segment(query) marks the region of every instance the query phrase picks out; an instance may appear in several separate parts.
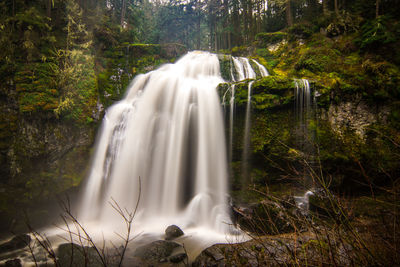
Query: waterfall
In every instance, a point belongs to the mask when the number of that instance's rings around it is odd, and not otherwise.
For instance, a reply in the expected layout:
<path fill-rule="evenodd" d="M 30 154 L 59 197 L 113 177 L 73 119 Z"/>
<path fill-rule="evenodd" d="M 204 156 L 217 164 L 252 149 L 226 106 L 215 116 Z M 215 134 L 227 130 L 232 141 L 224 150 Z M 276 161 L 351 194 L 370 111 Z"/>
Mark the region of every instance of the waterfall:
<path fill-rule="evenodd" d="M 252 59 L 252 63 L 253 62 L 258 66 L 260 73 L 262 77 L 269 76 L 269 74 L 265 67 L 256 61 L 257 60 Z"/>
<path fill-rule="evenodd" d="M 251 91 L 254 81 L 250 81 L 248 85 L 248 96 L 246 108 L 245 119 L 245 126 L 243 143 L 242 162 L 242 175 L 246 178 L 244 179 L 248 180 L 250 175 L 249 172 L 250 150 L 250 139 L 251 117 Z M 258 67 L 262 78 L 269 75 L 265 67 L 253 59 L 252 60 Z"/>
<path fill-rule="evenodd" d="M 255 79 L 257 76 L 249 61 L 249 59 L 244 57 L 231 57 L 231 66 L 230 70 L 231 78 L 232 82 L 237 82 L 242 81 L 248 79 Z M 233 139 L 234 114 L 235 110 L 235 89 L 236 85 L 232 84 L 230 88 L 231 92 L 230 105 L 229 130 L 229 158 L 230 162 L 232 161 Z M 261 74 L 261 78 L 268 75 L 267 69 L 255 60 L 253 58 L 252 60 L 257 66 Z M 248 95 L 249 97 L 248 106 L 250 105 L 251 93 L 251 84 L 254 82 L 249 82 L 251 83 L 248 88 Z M 250 106 L 246 110 L 246 118 L 251 116 L 247 115 L 250 111 Z M 248 125 L 248 132 L 250 128 L 250 125 Z M 246 120 L 246 125 L 248 120 Z"/>
<path fill-rule="evenodd" d="M 296 143 L 297 149 L 300 149 L 306 157 L 308 163 L 308 167 L 302 166 L 303 172 L 303 186 L 308 189 L 312 186 L 312 180 L 309 174 L 308 174 L 310 170 L 307 168 L 313 168 L 314 162 L 313 158 L 315 153 L 314 144 L 314 133 L 310 131 L 308 124 L 312 118 L 314 111 L 313 105 L 315 104 L 315 99 L 312 98 L 311 90 L 310 85 L 308 80 L 304 79 L 299 79 L 294 81 L 295 83 L 294 95 L 295 97 L 295 107 L 296 132 L 295 130 L 296 138 Z"/>
<path fill-rule="evenodd" d="M 304 124 L 304 115 L 308 113 L 309 113 L 311 106 L 312 102 L 311 101 L 311 92 L 309 82 L 307 79 L 301 79 L 299 80 L 295 80 L 295 93 L 294 91 L 295 99 L 295 108 L 296 116 L 299 122 L 303 124 Z"/>
<path fill-rule="evenodd" d="M 222 233 L 227 233 L 231 227 L 228 205 L 227 178 L 227 160 L 222 111 L 216 88 L 223 80 L 220 75 L 219 62 L 216 55 L 206 52 L 193 51 L 189 53 L 175 63 L 166 65 L 155 71 L 137 76 L 128 88 L 125 98 L 108 109 L 103 121 L 90 173 L 84 192 L 79 217 L 83 221 L 94 221 L 102 225 L 113 226 L 120 219 L 109 203 L 113 198 L 121 208 L 133 211 L 140 194 L 140 200 L 135 221 L 140 225 L 156 228 L 162 231 L 170 224 L 176 224 L 183 228 L 194 227 L 204 227 Z"/>
<path fill-rule="evenodd" d="M 245 119 L 245 126 L 243 142 L 242 163 L 242 174 L 246 180 L 249 178 L 249 162 L 250 142 L 250 137 L 251 117 L 250 119 L 251 113 L 251 88 L 254 81 L 250 81 L 248 85 L 248 96 L 246 108 Z"/>
<path fill-rule="evenodd" d="M 309 137 L 308 132 L 308 121 L 311 114 L 312 106 L 311 90 L 310 89 L 309 81 L 305 79 L 295 80 L 295 90 L 294 94 L 295 98 L 295 116 L 297 124 L 297 143 L 300 147 L 304 146 L 306 140 Z"/>
<path fill-rule="evenodd" d="M 229 121 L 229 162 L 233 161 L 232 160 L 233 150 L 233 132 L 234 116 L 235 98 L 235 84 L 232 84 L 230 88 L 231 90 L 230 106 Z"/>

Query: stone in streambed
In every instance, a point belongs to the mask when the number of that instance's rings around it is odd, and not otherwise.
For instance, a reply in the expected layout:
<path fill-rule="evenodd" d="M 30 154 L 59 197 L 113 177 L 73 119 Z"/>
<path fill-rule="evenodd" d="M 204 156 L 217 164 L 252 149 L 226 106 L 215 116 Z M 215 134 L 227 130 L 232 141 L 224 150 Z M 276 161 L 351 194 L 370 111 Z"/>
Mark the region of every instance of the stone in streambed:
<path fill-rule="evenodd" d="M 165 240 L 172 240 L 185 234 L 184 233 L 178 226 L 175 225 L 171 225 L 167 227 L 165 231 Z"/>
<path fill-rule="evenodd" d="M 180 253 L 169 257 L 169 261 L 172 263 L 179 263 L 185 260 L 187 257 L 186 253 Z"/>
<path fill-rule="evenodd" d="M 141 246 L 137 248 L 133 254 L 133 256 L 144 260 L 157 263 L 162 261 L 170 256 L 176 248 L 181 247 L 178 243 L 172 242 L 173 241 L 158 240 L 146 245 Z"/>

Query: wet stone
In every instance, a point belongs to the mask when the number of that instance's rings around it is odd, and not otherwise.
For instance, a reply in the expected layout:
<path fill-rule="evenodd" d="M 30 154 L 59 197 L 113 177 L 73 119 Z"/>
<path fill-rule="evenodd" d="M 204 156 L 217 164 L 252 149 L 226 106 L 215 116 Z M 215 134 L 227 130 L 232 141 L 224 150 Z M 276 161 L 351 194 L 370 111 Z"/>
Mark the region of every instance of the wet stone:
<path fill-rule="evenodd" d="M 174 225 L 171 225 L 167 227 L 165 231 L 165 240 L 171 240 L 183 235 L 184 235 L 184 233 L 178 226 Z"/>

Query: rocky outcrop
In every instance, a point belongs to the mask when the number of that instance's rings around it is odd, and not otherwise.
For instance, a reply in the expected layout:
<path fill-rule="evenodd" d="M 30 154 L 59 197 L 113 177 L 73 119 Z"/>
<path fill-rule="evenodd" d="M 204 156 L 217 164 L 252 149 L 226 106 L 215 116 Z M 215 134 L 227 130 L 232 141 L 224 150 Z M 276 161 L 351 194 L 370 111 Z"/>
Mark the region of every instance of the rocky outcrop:
<path fill-rule="evenodd" d="M 388 107 L 372 107 L 368 105 L 365 101 L 358 99 L 360 100 L 340 102 L 339 104 L 331 104 L 327 113 L 327 118 L 331 124 L 333 130 L 339 134 L 343 134 L 344 131 L 349 130 L 353 131 L 363 139 L 365 136 L 367 127 L 372 124 L 379 122 L 385 123 L 387 119 L 389 112 Z"/>

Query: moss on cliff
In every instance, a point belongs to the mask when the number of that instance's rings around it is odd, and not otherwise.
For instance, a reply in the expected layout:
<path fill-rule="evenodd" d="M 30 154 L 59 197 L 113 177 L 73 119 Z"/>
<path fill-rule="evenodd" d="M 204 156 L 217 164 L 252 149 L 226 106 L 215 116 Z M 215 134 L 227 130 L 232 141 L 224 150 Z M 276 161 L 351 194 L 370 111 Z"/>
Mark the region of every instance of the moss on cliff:
<path fill-rule="evenodd" d="M 284 38 L 289 42 L 281 42 L 280 38 L 267 41 L 278 44 L 274 47 L 266 44 L 260 45 L 254 51 L 259 61 L 269 66 L 270 76 L 253 82 L 252 99 L 253 114 L 251 122 L 252 126 L 252 180 L 260 186 L 273 184 L 280 177 L 286 177 L 286 181 L 298 180 L 305 168 L 304 160 L 312 165 L 320 161 L 323 174 L 331 187 L 340 190 L 361 192 L 371 184 L 390 184 L 390 180 L 399 176 L 399 120 L 399 106 L 400 70 L 394 58 L 390 60 L 383 54 L 373 54 L 359 49 L 356 33 L 330 38 L 325 35 L 299 27 L 288 31 Z M 308 132 L 308 136 L 300 136 L 294 113 L 289 112 L 293 106 L 293 82 L 294 78 L 307 78 L 310 82 L 318 104 L 315 116 L 308 118 L 304 126 Z M 244 112 L 243 106 L 247 101 L 248 81 L 236 85 L 236 104 Z M 273 34 L 263 34 L 266 39 L 273 38 Z M 298 140 L 303 140 L 307 145 L 300 145 Z M 333 109 L 344 109 L 340 112 L 332 112 Z M 237 161 L 236 166 L 242 165 Z"/>

